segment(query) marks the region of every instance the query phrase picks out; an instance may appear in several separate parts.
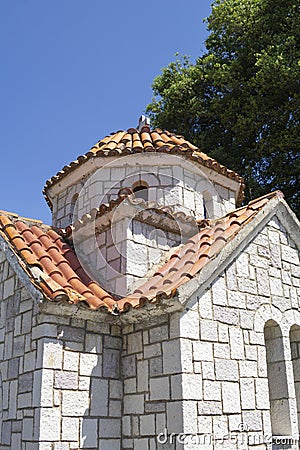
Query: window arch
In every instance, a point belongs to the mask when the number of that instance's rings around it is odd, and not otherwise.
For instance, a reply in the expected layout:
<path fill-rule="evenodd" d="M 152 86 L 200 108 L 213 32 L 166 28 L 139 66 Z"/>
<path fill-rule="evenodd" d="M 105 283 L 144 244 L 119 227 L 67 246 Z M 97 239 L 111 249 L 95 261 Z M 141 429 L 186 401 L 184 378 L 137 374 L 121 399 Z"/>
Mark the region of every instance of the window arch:
<path fill-rule="evenodd" d="M 264 333 L 266 352 L 267 369 L 270 405 L 270 410 L 272 434 L 275 436 L 287 436 L 291 435 L 291 425 L 290 414 L 289 397 L 287 379 L 286 367 L 282 334 L 279 326 L 274 320 L 270 320 L 265 324 Z"/>
<path fill-rule="evenodd" d="M 77 202 L 79 195 L 77 192 L 76 194 L 74 194 L 71 200 L 70 205 L 70 220 L 74 219 L 73 218 L 76 202 Z"/>
<path fill-rule="evenodd" d="M 149 193 L 148 189 L 149 187 L 147 183 L 143 181 L 139 181 L 139 182 L 134 183 L 132 187 L 132 190 L 136 197 L 142 199 L 147 202 L 148 201 Z"/>

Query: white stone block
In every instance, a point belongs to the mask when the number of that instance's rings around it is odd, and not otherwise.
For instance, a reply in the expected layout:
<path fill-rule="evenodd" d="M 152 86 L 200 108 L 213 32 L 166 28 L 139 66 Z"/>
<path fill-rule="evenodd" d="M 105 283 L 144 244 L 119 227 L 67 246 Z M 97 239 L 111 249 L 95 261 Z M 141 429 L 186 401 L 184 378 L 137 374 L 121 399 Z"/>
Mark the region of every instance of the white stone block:
<path fill-rule="evenodd" d="M 60 427 L 60 423 L 61 417 L 59 408 L 50 408 L 42 408 L 40 412 L 39 436 L 40 441 L 51 441 L 51 442 L 60 440 L 60 434 L 61 430 Z"/>
<path fill-rule="evenodd" d="M 225 414 L 228 413 L 237 413 L 241 412 L 240 395 L 239 383 L 227 382 L 223 382 L 222 385 L 222 393 L 223 407 L 223 411 Z"/>
<path fill-rule="evenodd" d="M 218 305 L 227 305 L 227 291 L 225 282 L 225 278 L 218 278 L 214 283 L 212 286 L 212 294 L 213 304 Z"/>
<path fill-rule="evenodd" d="M 79 353 L 77 352 L 69 351 L 65 350 L 63 356 L 63 369 L 66 370 L 74 371 L 78 371 L 79 359 Z"/>
<path fill-rule="evenodd" d="M 52 340 L 46 339 L 45 338 L 43 345 L 43 366 L 44 368 L 55 369 L 62 369 L 63 350 L 61 342 L 56 342 Z"/>
<path fill-rule="evenodd" d="M 203 342 L 195 341 L 197 342 L 193 342 L 193 352 L 194 360 L 197 361 L 213 361 L 213 344 L 209 342 Z"/>
<path fill-rule="evenodd" d="M 209 290 L 207 290 L 201 297 L 199 300 L 199 309 L 200 317 L 204 319 L 212 319 L 213 314 L 212 313 L 212 306 L 211 291 Z"/>
<path fill-rule="evenodd" d="M 233 359 L 244 359 L 244 344 L 243 333 L 242 329 L 230 327 L 229 330 L 230 345 L 231 357 Z"/>
<path fill-rule="evenodd" d="M 255 380 L 256 392 L 256 408 L 259 409 L 264 409 L 269 410 L 270 406 L 268 380 L 263 378 L 259 378 Z"/>
<path fill-rule="evenodd" d="M 62 391 L 62 414 L 65 416 L 87 416 L 89 409 L 89 392 L 83 391 Z"/>
<path fill-rule="evenodd" d="M 95 374 L 96 376 L 95 370 L 97 367 L 97 375 L 100 375 L 100 367 L 99 369 L 100 358 L 97 354 L 91 353 L 92 354 L 86 353 L 81 353 L 80 356 L 80 369 L 79 371 L 80 375 L 89 376 L 93 374 Z"/>
<path fill-rule="evenodd" d="M 222 359 L 215 361 L 216 377 L 217 380 L 219 380 L 238 381 L 239 377 L 238 370 L 238 365 L 237 361 Z"/>
<path fill-rule="evenodd" d="M 64 440 L 71 441 L 76 439 L 76 438 L 79 434 L 79 418 L 67 417 L 68 418 L 63 417 L 62 420 L 62 439 Z"/>
<path fill-rule="evenodd" d="M 180 320 L 180 336 L 186 338 L 195 339 L 199 339 L 199 317 L 198 312 L 193 310 L 189 310 L 183 314 Z"/>
<path fill-rule="evenodd" d="M 221 386 L 220 382 L 216 381 L 208 380 L 204 380 L 203 383 L 203 396 L 204 400 L 213 400 L 220 401 L 221 399 Z"/>
<path fill-rule="evenodd" d="M 255 409 L 255 392 L 254 379 L 252 378 L 243 378 L 240 380 L 241 396 L 241 400 L 242 408 L 245 409 Z"/>
<path fill-rule="evenodd" d="M 201 340 L 208 341 L 218 342 L 218 335 L 217 322 L 208 320 L 202 320 L 200 326 L 200 330 Z"/>
<path fill-rule="evenodd" d="M 232 307 L 245 309 L 244 308 L 246 307 L 246 298 L 245 294 L 240 292 L 234 291 L 229 291 L 228 294 L 228 305 Z"/>

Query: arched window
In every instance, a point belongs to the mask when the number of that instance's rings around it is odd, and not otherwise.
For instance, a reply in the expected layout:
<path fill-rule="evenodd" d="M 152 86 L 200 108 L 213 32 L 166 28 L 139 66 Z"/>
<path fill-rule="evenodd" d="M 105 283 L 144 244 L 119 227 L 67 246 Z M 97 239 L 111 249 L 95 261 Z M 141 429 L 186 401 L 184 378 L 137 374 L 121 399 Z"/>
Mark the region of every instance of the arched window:
<path fill-rule="evenodd" d="M 296 399 L 297 410 L 298 420 L 298 425 L 300 428 L 300 326 L 296 325 L 293 325 L 290 330 L 290 337 L 291 355 L 293 368 L 294 380 Z"/>
<path fill-rule="evenodd" d="M 211 193 L 207 191 L 204 191 L 203 194 L 203 217 L 204 219 L 213 218 L 214 216 L 213 200 L 212 197 Z"/>
<path fill-rule="evenodd" d="M 75 210 L 75 206 L 79 196 L 79 194 L 74 194 L 76 195 L 73 195 L 70 205 L 70 220 L 74 219 L 73 218 L 74 210 Z"/>
<path fill-rule="evenodd" d="M 148 193 L 149 195 L 148 188 L 148 184 L 145 182 L 141 181 L 134 184 L 132 190 L 136 197 L 145 200 L 143 201 L 148 201 Z"/>
<path fill-rule="evenodd" d="M 286 365 L 284 355 L 284 348 L 281 330 L 278 324 L 274 320 L 270 320 L 265 324 L 264 333 L 266 350 L 267 370 L 269 391 L 270 405 L 271 426 L 273 436 L 291 436 L 291 427 L 290 412 L 288 388 L 287 382 Z"/>

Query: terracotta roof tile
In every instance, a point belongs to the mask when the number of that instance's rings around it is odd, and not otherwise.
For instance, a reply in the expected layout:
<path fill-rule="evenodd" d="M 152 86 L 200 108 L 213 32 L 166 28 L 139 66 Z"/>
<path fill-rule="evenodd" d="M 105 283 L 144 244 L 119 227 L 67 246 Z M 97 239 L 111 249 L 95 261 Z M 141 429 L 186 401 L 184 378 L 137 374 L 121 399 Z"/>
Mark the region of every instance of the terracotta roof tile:
<path fill-rule="evenodd" d="M 43 193 L 50 208 L 52 206 L 47 194 L 48 188 L 56 183 L 77 167 L 89 159 L 96 156 L 117 156 L 145 152 L 161 152 L 179 154 L 188 157 L 194 161 L 211 169 L 227 177 L 236 181 L 241 185 L 239 198 L 242 200 L 244 187 L 243 180 L 238 174 L 222 165 L 215 160 L 204 153 L 198 148 L 191 143 L 187 141 L 181 136 L 176 135 L 167 131 L 163 131 L 158 128 L 151 130 L 149 126 L 143 126 L 140 132 L 133 127 L 125 131 L 119 131 L 108 136 L 99 141 L 84 155 L 79 157 L 74 161 L 66 166 L 54 176 L 46 182 Z"/>
<path fill-rule="evenodd" d="M 125 312 L 130 308 L 141 308 L 145 302 L 156 303 L 162 297 L 171 297 L 175 295 L 178 288 L 199 273 L 203 267 L 219 254 L 227 243 L 234 239 L 241 229 L 258 214 L 271 199 L 283 196 L 278 191 L 252 201 L 248 205 L 228 214 L 223 218 L 213 221 L 194 236 L 188 240 L 186 244 L 176 249 L 164 264 L 145 282 L 125 298 L 118 299 L 105 290 L 85 273 L 73 249 L 66 241 L 66 236 L 54 229 L 39 222 L 21 218 L 15 214 L 0 212 L 0 235 L 4 237 L 16 254 L 25 264 L 26 270 L 33 284 L 51 301 L 65 299 L 70 303 L 76 303 L 83 302 L 91 309 L 105 308 L 108 312 Z M 31 270 L 33 266 L 39 267 L 41 271 L 41 276 L 38 281 Z"/>

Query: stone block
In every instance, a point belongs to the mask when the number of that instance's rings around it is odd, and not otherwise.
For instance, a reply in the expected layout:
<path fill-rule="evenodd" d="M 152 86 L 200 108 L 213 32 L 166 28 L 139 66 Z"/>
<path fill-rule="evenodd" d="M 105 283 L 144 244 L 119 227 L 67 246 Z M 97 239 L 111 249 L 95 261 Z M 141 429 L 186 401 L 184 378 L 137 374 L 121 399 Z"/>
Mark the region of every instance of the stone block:
<path fill-rule="evenodd" d="M 79 418 L 67 417 L 63 417 L 62 420 L 62 439 L 64 440 L 71 441 L 76 439 L 76 438 L 79 434 Z"/>
<path fill-rule="evenodd" d="M 209 290 L 207 290 L 201 297 L 199 300 L 199 313 L 201 318 L 206 319 L 212 319 L 213 315 L 212 310 L 212 304 L 211 291 Z"/>
<path fill-rule="evenodd" d="M 81 353 L 80 355 L 80 359 L 79 374 L 85 376 L 101 376 L 101 356 L 98 355 L 94 353 Z"/>
<path fill-rule="evenodd" d="M 137 388 L 138 392 L 148 391 L 149 387 L 148 386 L 148 381 L 149 377 L 148 372 L 148 361 L 138 361 L 137 364 Z"/>
<path fill-rule="evenodd" d="M 197 361 L 213 361 L 213 344 L 209 342 L 203 342 L 195 341 L 197 342 L 193 342 L 193 352 L 194 360 Z"/>
<path fill-rule="evenodd" d="M 219 322 L 231 325 L 237 325 L 239 321 L 239 313 L 233 308 L 224 307 L 220 306 L 214 306 L 213 310 L 214 316 L 215 321 L 219 321 Z"/>
<path fill-rule="evenodd" d="M 64 370 L 75 371 L 77 372 L 78 371 L 79 361 L 79 353 L 65 350 L 63 356 L 63 368 Z"/>
<path fill-rule="evenodd" d="M 255 380 L 256 394 L 256 408 L 258 409 L 262 409 L 269 410 L 270 406 L 268 380 L 263 378 L 259 378 Z"/>
<path fill-rule="evenodd" d="M 83 417 L 81 421 L 80 434 L 80 447 L 83 448 L 93 448 L 97 447 L 98 443 L 98 438 L 97 419 L 92 419 Z M 100 422 L 101 424 L 101 419 Z"/>
<path fill-rule="evenodd" d="M 119 439 L 100 439 L 99 442 L 99 450 L 121 450 L 121 440 Z"/>
<path fill-rule="evenodd" d="M 62 391 L 62 412 L 63 416 L 85 416 L 88 414 L 90 403 L 89 392 L 83 391 L 71 391 Z"/>
<path fill-rule="evenodd" d="M 149 374 L 150 372 L 150 377 L 153 377 L 162 375 L 162 359 L 161 357 L 157 357 L 149 360 L 150 369 Z"/>
<path fill-rule="evenodd" d="M 22 393 L 28 392 L 32 392 L 33 388 L 33 374 L 32 372 L 28 372 L 19 376 L 18 390 L 19 394 Z"/>
<path fill-rule="evenodd" d="M 215 361 L 216 378 L 217 380 L 238 381 L 239 377 L 238 370 L 238 365 L 237 361 L 222 359 Z"/>
<path fill-rule="evenodd" d="M 182 403 L 182 402 L 178 401 L 180 402 L 168 402 L 167 405 L 167 427 L 168 433 L 182 433 L 183 427 Z"/>
<path fill-rule="evenodd" d="M 136 375 L 136 359 L 135 355 L 129 355 L 131 356 L 127 356 L 122 359 L 122 373 L 124 378 L 132 377 Z"/>
<path fill-rule="evenodd" d="M 74 342 L 82 343 L 84 342 L 85 334 L 85 330 L 82 328 L 78 327 L 64 326 L 60 325 L 58 328 L 58 334 L 61 340 L 64 340 Z"/>
<path fill-rule="evenodd" d="M 90 401 L 90 405 L 91 415 L 96 416 L 106 416 L 108 409 L 108 380 L 98 379 L 91 379 Z"/>
<path fill-rule="evenodd" d="M 139 353 L 142 352 L 143 348 L 142 332 L 138 332 L 130 334 L 127 337 L 127 354 Z"/>
<path fill-rule="evenodd" d="M 167 377 L 159 377 L 161 378 L 150 379 L 150 400 L 168 400 L 170 397 L 170 393 L 169 378 Z"/>
<path fill-rule="evenodd" d="M 223 382 L 222 385 L 222 395 L 223 411 L 225 414 L 230 413 L 241 413 L 240 394 L 239 383 L 229 382 Z"/>
<path fill-rule="evenodd" d="M 219 278 L 214 282 L 212 286 L 212 296 L 213 304 L 216 305 L 223 305 L 223 306 L 227 305 L 227 291 L 225 282 L 225 278 Z"/>
<path fill-rule="evenodd" d="M 243 378 L 240 380 L 241 398 L 241 404 L 243 409 L 255 409 L 255 390 L 254 379 L 252 378 Z"/>
<path fill-rule="evenodd" d="M 201 340 L 208 341 L 218 342 L 218 330 L 217 328 L 218 324 L 214 321 L 206 320 L 202 320 L 201 323 L 200 328 L 200 332 Z"/>
<path fill-rule="evenodd" d="M 56 371 L 55 374 L 54 383 L 54 387 L 58 389 L 78 389 L 78 374 L 74 372 L 60 371 L 61 372 Z"/>
<path fill-rule="evenodd" d="M 55 369 L 62 369 L 62 365 L 63 351 L 62 346 L 60 342 L 50 340 L 46 338 L 45 340 L 41 340 L 40 342 L 42 346 L 42 349 L 39 344 L 39 349 L 41 352 L 42 350 L 43 360 L 43 366 L 44 368 Z"/>
<path fill-rule="evenodd" d="M 147 414 L 149 415 L 142 416 L 140 419 L 140 427 L 141 435 L 143 436 L 147 435 L 148 436 L 155 435 L 155 418 L 154 414 Z"/>
<path fill-rule="evenodd" d="M 220 382 L 216 381 L 208 380 L 204 380 L 203 383 L 203 398 L 204 400 L 221 401 L 221 386 Z"/>
<path fill-rule="evenodd" d="M 243 331 L 239 328 L 235 328 L 231 327 L 229 330 L 230 346 L 231 358 L 234 359 L 244 359 L 244 346 Z"/>
<path fill-rule="evenodd" d="M 144 412 L 144 395 L 142 394 L 135 394 L 131 395 L 126 395 L 124 398 L 124 414 L 143 414 Z"/>
<path fill-rule="evenodd" d="M 155 343 L 157 344 L 148 345 L 144 346 L 144 356 L 146 359 L 161 355 L 162 352 L 160 343 Z"/>
<path fill-rule="evenodd" d="M 18 378 L 19 374 L 19 358 L 12 358 L 14 359 L 9 359 L 8 364 L 8 371 L 7 375 L 8 379 Z"/>
<path fill-rule="evenodd" d="M 160 342 L 163 341 L 168 340 L 169 336 L 169 334 L 168 325 L 161 325 L 161 326 L 153 328 L 150 329 L 149 332 L 150 343 Z"/>
<path fill-rule="evenodd" d="M 60 435 L 61 431 L 60 424 L 60 412 L 59 408 L 42 408 L 40 411 L 39 437 L 40 441 L 49 441 L 51 442 L 60 440 Z"/>
<path fill-rule="evenodd" d="M 163 373 L 165 374 L 180 373 L 182 370 L 181 357 L 180 344 L 180 340 L 179 339 L 175 340 L 172 340 L 162 343 L 163 349 Z M 191 358 L 192 361 L 192 355 Z"/>

